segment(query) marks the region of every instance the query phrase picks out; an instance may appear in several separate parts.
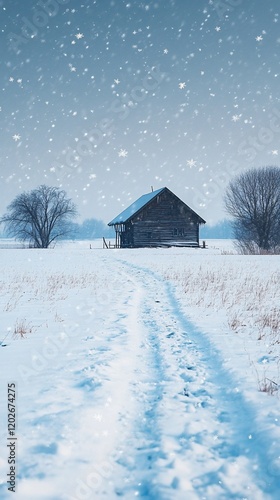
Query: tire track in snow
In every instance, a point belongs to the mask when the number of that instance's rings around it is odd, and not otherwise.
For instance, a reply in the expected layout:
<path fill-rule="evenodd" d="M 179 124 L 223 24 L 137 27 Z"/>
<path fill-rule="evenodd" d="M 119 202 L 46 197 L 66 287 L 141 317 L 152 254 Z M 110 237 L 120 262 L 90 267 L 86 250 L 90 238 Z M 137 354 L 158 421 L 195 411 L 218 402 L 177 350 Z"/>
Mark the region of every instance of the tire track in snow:
<path fill-rule="evenodd" d="M 127 440 L 129 459 L 121 462 L 127 473 L 127 485 L 116 489 L 117 496 L 132 499 L 132 495 L 151 499 L 225 500 L 230 499 L 265 500 L 279 498 L 279 478 L 273 468 L 266 438 L 257 429 L 253 410 L 243 397 L 229 373 L 225 370 L 219 353 L 203 335 L 183 315 L 170 284 L 149 270 L 121 261 L 126 267 L 136 287 L 145 289 L 145 295 L 138 311 L 137 322 L 141 319 L 146 337 L 145 342 L 142 346 L 142 361 L 146 368 L 145 377 L 140 372 L 136 386 L 139 404 L 143 407 L 135 421 L 133 433 Z"/>

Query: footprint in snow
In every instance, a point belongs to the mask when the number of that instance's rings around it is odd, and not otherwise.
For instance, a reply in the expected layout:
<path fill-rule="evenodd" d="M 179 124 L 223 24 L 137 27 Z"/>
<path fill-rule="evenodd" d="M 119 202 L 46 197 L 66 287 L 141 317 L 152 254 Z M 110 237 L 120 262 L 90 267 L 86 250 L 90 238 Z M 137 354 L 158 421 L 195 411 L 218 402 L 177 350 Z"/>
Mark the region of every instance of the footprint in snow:
<path fill-rule="evenodd" d="M 80 388 L 85 390 L 88 392 L 94 391 L 95 389 L 101 385 L 100 382 L 97 382 L 95 381 L 91 378 L 86 378 L 84 379 L 75 385 L 76 388 Z"/>

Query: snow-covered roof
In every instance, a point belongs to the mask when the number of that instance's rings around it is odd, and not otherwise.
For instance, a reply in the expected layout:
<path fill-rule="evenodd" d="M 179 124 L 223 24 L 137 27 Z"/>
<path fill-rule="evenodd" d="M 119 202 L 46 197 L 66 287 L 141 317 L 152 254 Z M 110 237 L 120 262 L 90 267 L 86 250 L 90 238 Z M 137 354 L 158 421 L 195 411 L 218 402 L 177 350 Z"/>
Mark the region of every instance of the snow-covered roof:
<path fill-rule="evenodd" d="M 116 224 L 120 224 L 125 222 L 138 212 L 141 209 L 161 192 L 166 188 L 162 188 L 157 190 L 143 195 L 117 216 L 108 224 L 110 226 Z"/>

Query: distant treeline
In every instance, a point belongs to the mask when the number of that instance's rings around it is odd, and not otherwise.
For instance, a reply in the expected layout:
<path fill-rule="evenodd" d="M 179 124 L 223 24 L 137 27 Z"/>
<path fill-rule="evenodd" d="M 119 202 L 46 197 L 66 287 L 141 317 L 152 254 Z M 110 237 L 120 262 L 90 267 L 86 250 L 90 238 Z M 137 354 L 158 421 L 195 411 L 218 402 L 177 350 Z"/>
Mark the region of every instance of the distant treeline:
<path fill-rule="evenodd" d="M 232 226 L 230 221 L 225 219 L 225 220 L 218 222 L 216 225 L 212 226 L 205 225 L 200 227 L 200 239 L 232 239 L 234 238 L 232 230 Z"/>
<path fill-rule="evenodd" d="M 94 219 L 85 219 L 81 224 L 77 223 L 72 223 L 72 228 L 71 232 L 68 236 L 67 239 L 83 240 L 99 238 L 105 237 L 110 238 L 115 236 L 114 230 L 105 224 L 102 220 Z M 2 230 L 0 234 L 0 238 L 9 238 L 9 235 Z"/>
<path fill-rule="evenodd" d="M 105 223 L 101 220 L 95 219 L 85 219 L 81 224 L 73 223 L 73 229 L 70 234 L 68 238 L 71 239 L 84 240 L 88 240 L 105 237 L 106 238 L 114 238 L 115 234 L 113 228 L 111 228 Z M 232 239 L 233 237 L 230 220 L 223 220 L 213 226 L 204 225 L 200 227 L 200 239 Z M 0 234 L 0 238 L 6 238 L 9 236 L 3 232 Z"/>
<path fill-rule="evenodd" d="M 88 240 L 105 237 L 108 238 L 113 238 L 115 234 L 114 229 L 110 227 L 105 223 L 101 220 L 95 219 L 85 219 L 81 224 L 73 223 L 73 232 L 70 236 L 71 239 L 84 240 Z"/>

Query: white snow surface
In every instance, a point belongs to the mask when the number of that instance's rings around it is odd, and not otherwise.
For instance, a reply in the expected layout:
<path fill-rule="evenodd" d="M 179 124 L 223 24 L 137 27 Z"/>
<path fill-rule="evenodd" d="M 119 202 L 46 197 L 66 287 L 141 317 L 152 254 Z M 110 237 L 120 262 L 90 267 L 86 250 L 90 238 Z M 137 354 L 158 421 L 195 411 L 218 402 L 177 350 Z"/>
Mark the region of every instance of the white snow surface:
<path fill-rule="evenodd" d="M 278 320 L 279 301 L 280 259 L 276 256 L 242 256 L 234 254 L 230 243 L 212 242 L 207 249 L 170 248 L 164 249 L 102 250 L 99 242 L 90 249 L 88 242 L 62 244 L 50 250 L 18 249 L 1 249 L 0 304 L 1 335 L 0 356 L 1 375 L 0 396 L 1 447 L 0 452 L 0 499 L 39 500 L 131 499 L 139 497 L 153 500 L 253 500 L 278 499 L 280 490 L 280 422 L 278 389 L 280 336 Z M 17 399 L 16 494 L 7 490 L 8 457 L 7 383 L 16 383 Z"/>

